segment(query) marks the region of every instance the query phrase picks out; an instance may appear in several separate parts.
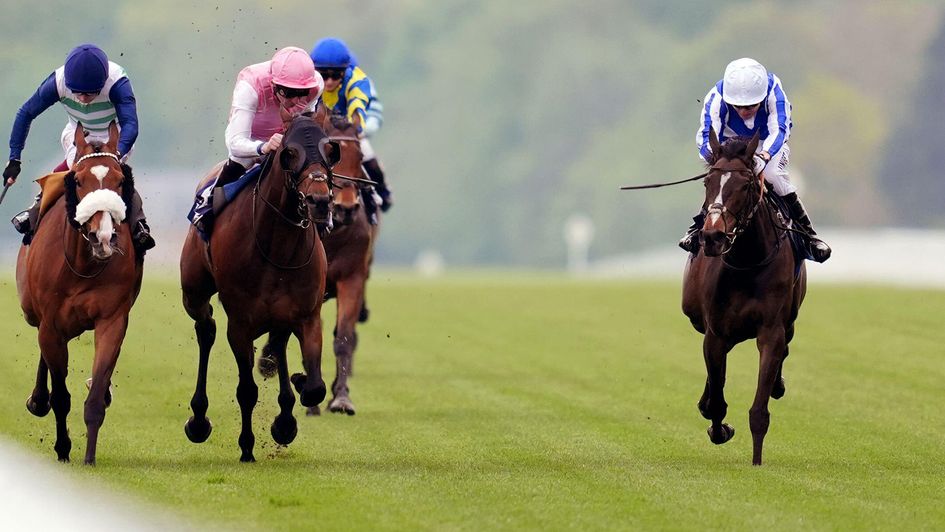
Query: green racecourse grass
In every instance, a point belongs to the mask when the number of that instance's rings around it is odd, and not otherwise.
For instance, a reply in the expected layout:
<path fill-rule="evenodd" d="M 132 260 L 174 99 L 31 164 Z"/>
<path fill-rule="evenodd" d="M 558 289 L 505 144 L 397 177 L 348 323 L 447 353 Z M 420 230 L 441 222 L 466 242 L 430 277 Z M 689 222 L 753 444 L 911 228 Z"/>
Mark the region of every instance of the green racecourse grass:
<path fill-rule="evenodd" d="M 191 444 L 183 433 L 197 368 L 193 326 L 182 310 L 176 280 L 149 277 L 137 304 L 114 381 L 116 393 L 100 437 L 96 469 L 81 466 L 85 445 L 82 406 L 91 360 L 91 333 L 72 343 L 72 464 L 60 467 L 71 475 L 149 500 L 195 523 L 242 529 L 740 529 L 744 530 L 933 529 L 945 528 L 945 329 L 945 292 L 879 288 L 811 286 L 785 368 L 786 398 L 773 402 L 763 467 L 752 467 L 747 412 L 755 390 L 758 356 L 753 343 L 742 344 L 729 356 L 727 397 L 735 438 L 721 447 L 710 444 L 696 406 L 705 378 L 700 338 L 679 311 L 679 283 L 576 281 L 554 276 L 470 275 L 427 280 L 380 272 L 370 283 L 371 322 L 361 328 L 352 389 L 358 415 L 305 418 L 298 405 L 299 437 L 287 448 L 276 447 L 268 432 L 276 411 L 277 382 L 260 380 L 260 402 L 254 414 L 257 464 L 239 464 L 235 366 L 225 340 L 223 312 L 216 306 L 220 333 L 210 361 L 209 390 L 213 434 L 205 444 Z M 3 283 L 0 325 L 5 344 L 0 366 L 0 433 L 54 463 L 54 417 L 34 418 L 23 407 L 35 376 L 36 332 L 21 320 L 12 282 Z M 323 365 L 328 383 L 334 377 L 334 358 L 327 340 Z M 299 371 L 298 350 L 290 351 L 290 370 Z M 324 329 L 331 333 L 334 311 Z"/>

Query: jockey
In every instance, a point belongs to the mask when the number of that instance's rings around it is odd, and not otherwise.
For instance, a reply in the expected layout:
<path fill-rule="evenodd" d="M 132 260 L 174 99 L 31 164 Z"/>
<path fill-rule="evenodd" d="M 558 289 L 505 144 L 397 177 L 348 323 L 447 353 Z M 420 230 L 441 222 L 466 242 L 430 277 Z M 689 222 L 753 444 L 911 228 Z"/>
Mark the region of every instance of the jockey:
<path fill-rule="evenodd" d="M 108 60 L 106 54 L 94 44 L 81 44 L 68 54 L 64 64 L 47 77 L 17 113 L 10 139 L 10 157 L 3 174 L 6 186 L 13 185 L 21 170 L 21 157 L 32 121 L 56 102 L 61 102 L 69 120 L 60 136 L 65 159 L 53 172 L 66 171 L 72 167 L 77 152 L 73 142 L 77 125 L 81 123 L 89 140 L 107 141 L 109 124 L 116 119 L 120 132 L 118 147 L 120 162 L 125 163 L 133 150 L 138 131 L 136 100 L 129 79 L 121 66 Z M 128 218 L 132 228 L 132 236 L 136 249 L 142 253 L 155 245 L 144 215 L 141 198 L 135 190 Z M 12 221 L 17 231 L 24 235 L 24 243 L 28 244 L 36 227 L 40 204 L 38 199 L 31 208 L 18 214 Z"/>
<path fill-rule="evenodd" d="M 799 228 L 810 236 L 809 252 L 814 261 L 823 262 L 829 258 L 832 249 L 817 237 L 810 219 L 797 194 L 797 189 L 789 180 L 788 167 L 790 150 L 788 145 L 792 124 L 791 117 L 792 107 L 785 94 L 779 78 L 753 59 L 743 58 L 728 63 L 722 79 L 706 94 L 696 141 L 700 157 L 709 164 L 713 156 L 709 144 L 710 126 L 718 133 L 719 141 L 736 136 L 751 136 L 760 131 L 760 140 L 755 158 L 755 171 L 761 174 L 788 206 L 792 218 Z M 704 213 L 699 213 L 687 233 L 679 242 L 681 248 L 692 253 L 697 252 L 699 247 L 698 235 L 704 220 Z"/>
<path fill-rule="evenodd" d="M 282 141 L 284 128 L 280 108 L 293 114 L 303 111 L 316 102 L 324 87 L 324 82 L 316 70 L 309 56 L 302 48 L 286 47 L 277 51 L 271 60 L 245 67 L 238 75 L 233 94 L 229 121 L 224 134 L 229 157 L 217 181 L 218 187 L 239 179 L 244 173 L 260 156 L 278 150 Z"/>
<path fill-rule="evenodd" d="M 316 68 L 325 80 L 325 91 L 322 95 L 322 100 L 330 110 L 346 116 L 349 121 L 355 122 L 355 116 L 359 118 L 363 165 L 367 174 L 376 184 L 376 189 L 381 201 L 381 209 L 386 212 L 392 204 L 392 195 L 386 184 L 384 172 L 368 139 L 379 129 L 383 121 L 382 106 L 378 100 L 373 83 L 360 68 L 347 46 L 342 40 L 335 38 L 326 38 L 317 42 L 310 53 Z M 367 215 L 376 224 L 376 203 L 372 194 L 363 194 Z"/>

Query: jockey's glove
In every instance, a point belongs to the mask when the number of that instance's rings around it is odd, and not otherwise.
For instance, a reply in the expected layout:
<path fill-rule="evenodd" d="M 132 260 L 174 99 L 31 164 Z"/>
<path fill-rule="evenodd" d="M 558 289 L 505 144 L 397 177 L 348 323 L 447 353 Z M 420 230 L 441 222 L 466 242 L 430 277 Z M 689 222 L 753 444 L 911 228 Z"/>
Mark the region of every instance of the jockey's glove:
<path fill-rule="evenodd" d="M 19 175 L 21 171 L 21 161 L 14 159 L 8 160 L 8 162 L 2 174 L 5 184 L 7 180 L 15 181 Z"/>

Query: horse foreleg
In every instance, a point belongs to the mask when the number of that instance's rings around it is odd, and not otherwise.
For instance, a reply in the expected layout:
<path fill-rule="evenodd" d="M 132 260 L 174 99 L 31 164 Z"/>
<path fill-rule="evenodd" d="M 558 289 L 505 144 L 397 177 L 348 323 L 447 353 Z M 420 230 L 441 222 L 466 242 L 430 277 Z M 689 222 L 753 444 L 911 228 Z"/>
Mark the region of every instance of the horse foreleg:
<path fill-rule="evenodd" d="M 67 417 L 71 407 L 71 397 L 66 385 L 66 379 L 68 372 L 68 354 L 67 341 L 56 331 L 52 327 L 41 325 L 39 332 L 39 344 L 43 359 L 49 371 L 51 383 L 50 405 L 55 415 L 57 435 L 54 447 L 60 462 L 68 462 L 72 445 L 67 426 Z"/>
<path fill-rule="evenodd" d="M 195 390 L 190 404 L 194 415 L 185 423 L 185 433 L 189 440 L 195 443 L 201 443 L 206 441 L 212 431 L 212 424 L 206 415 L 208 408 L 208 397 L 206 391 L 207 374 L 210 351 L 215 341 L 216 333 L 216 326 L 215 321 L 212 317 L 212 307 L 209 302 L 209 296 L 197 298 L 191 296 L 185 291 L 184 300 L 184 306 L 188 313 L 195 321 L 195 331 L 199 348 L 198 372 Z"/>
<path fill-rule="evenodd" d="M 297 434 L 297 422 L 292 413 L 296 400 L 289 378 L 286 355 L 286 346 L 290 333 L 281 331 L 277 333 L 271 333 L 267 344 L 269 355 L 275 363 L 278 374 L 280 389 L 278 399 L 280 410 L 271 427 L 271 434 L 275 442 L 281 445 L 287 445 L 293 441 Z"/>
<path fill-rule="evenodd" d="M 712 443 L 719 445 L 727 442 L 733 437 L 735 432 L 734 428 L 722 422 L 727 414 L 727 404 L 724 398 L 727 354 L 734 345 L 730 342 L 708 331 L 704 338 L 703 349 L 707 372 L 707 378 L 706 389 L 699 404 L 699 409 L 712 423 L 707 432 Z"/>
<path fill-rule="evenodd" d="M 87 446 L 85 458 L 85 464 L 94 466 L 98 434 L 104 421 L 106 410 L 106 395 L 111 384 L 110 380 L 114 370 L 127 329 L 128 321 L 128 312 L 120 312 L 109 320 L 103 320 L 96 324 L 95 333 L 95 354 L 92 370 L 92 378 L 88 396 L 85 402 L 84 417 L 87 428 Z"/>
<path fill-rule="evenodd" d="M 786 384 L 783 375 L 783 365 L 785 360 L 789 354 L 789 345 L 794 335 L 794 325 L 792 321 L 788 326 L 785 332 L 785 340 L 784 353 L 778 368 L 778 372 L 772 390 L 771 397 L 776 400 L 782 398 L 786 392 Z"/>
<path fill-rule="evenodd" d="M 749 419 L 753 442 L 753 465 L 762 465 L 762 451 L 764 438 L 769 428 L 770 416 L 768 405 L 777 378 L 778 378 L 786 347 L 784 327 L 770 327 L 762 330 L 758 336 L 757 343 L 760 354 L 760 361 L 758 383 L 755 398 L 749 413 Z"/>
<path fill-rule="evenodd" d="M 254 359 L 253 340 L 249 332 L 251 328 L 238 322 L 230 320 L 227 329 L 228 340 L 236 361 L 238 369 L 239 381 L 236 392 L 236 396 L 241 412 L 242 427 L 238 442 L 242 452 L 240 462 L 256 462 L 253 453 L 255 438 L 252 427 L 252 412 L 258 400 L 258 387 L 254 381 L 253 372 Z"/>
<path fill-rule="evenodd" d="M 45 361 L 40 355 L 37 371 L 36 382 L 33 390 L 27 401 L 26 405 L 29 412 L 38 417 L 43 417 L 48 414 L 50 407 L 50 397 L 48 385 L 48 367 Z"/>
<path fill-rule="evenodd" d="M 355 407 L 349 396 L 348 380 L 353 371 L 353 357 L 358 341 L 356 327 L 364 295 L 364 278 L 358 278 L 337 283 L 337 295 L 338 317 L 333 346 L 336 359 L 336 376 L 332 386 L 333 398 L 328 407 L 331 412 L 344 413 L 351 415 L 355 415 Z"/>
<path fill-rule="evenodd" d="M 315 407 L 323 401 L 326 395 L 326 387 L 321 373 L 322 335 L 322 324 L 321 317 L 317 315 L 304 324 L 301 329 L 295 333 L 299 341 L 305 374 L 299 373 L 292 375 L 291 381 L 299 395 L 300 403 L 306 407 Z"/>

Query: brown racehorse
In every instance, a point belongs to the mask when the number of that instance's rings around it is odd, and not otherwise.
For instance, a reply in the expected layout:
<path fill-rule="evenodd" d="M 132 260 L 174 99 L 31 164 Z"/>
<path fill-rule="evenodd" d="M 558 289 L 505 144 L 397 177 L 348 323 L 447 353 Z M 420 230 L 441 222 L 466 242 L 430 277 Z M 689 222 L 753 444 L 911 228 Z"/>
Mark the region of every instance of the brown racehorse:
<path fill-rule="evenodd" d="M 35 387 L 27 402 L 28 411 L 40 417 L 46 415 L 51 407 L 56 417 L 57 435 L 54 447 L 60 461 L 68 461 L 72 445 L 66 424 L 72 398 L 65 384 L 68 370 L 68 342 L 86 330 L 95 330 L 95 350 L 89 394 L 85 402 L 84 417 L 87 428 L 86 464 L 94 465 L 98 434 L 104 420 L 106 406 L 110 401 L 109 386 L 128 324 L 128 315 L 140 290 L 144 262 L 135 258 L 129 226 L 121 223 L 131 202 L 133 183 L 131 169 L 120 163 L 117 153 L 118 130 L 114 122 L 110 125 L 108 143 L 87 142 L 80 123 L 75 130 L 76 159 L 71 172 L 65 175 L 65 200 L 57 201 L 45 215 L 30 246 L 21 247 L 18 255 L 16 277 L 21 306 L 27 322 L 37 328 L 41 354 Z M 51 394 L 47 386 L 47 377 L 51 377 Z"/>
<path fill-rule="evenodd" d="M 241 461 L 254 461 L 253 450 L 255 439 L 252 428 L 252 412 L 259 395 L 253 376 L 253 340 L 267 333 L 287 338 L 292 333 L 300 342 L 305 374 L 294 374 L 290 380 L 299 391 L 302 406 L 317 406 L 324 398 L 327 390 L 321 375 L 322 325 L 320 314 L 325 285 L 326 257 L 310 213 L 318 198 L 328 196 L 327 179 L 322 169 L 338 160 L 337 146 L 327 142 L 325 133 L 314 120 L 300 115 L 289 122 L 280 150 L 266 160 L 255 190 L 238 195 L 216 219 L 209 245 L 205 244 L 192 226 L 184 243 L 181 259 L 181 277 L 184 307 L 194 321 L 199 349 L 199 365 L 196 389 L 191 402 L 193 415 L 185 425 L 185 432 L 191 441 L 199 444 L 209 437 L 212 427 L 206 415 L 208 404 L 206 384 L 209 353 L 217 332 L 209 298 L 216 292 L 228 316 L 227 337 L 240 371 L 236 395 L 242 417 L 242 429 L 238 440 L 242 452 Z M 291 412 L 295 402 L 285 359 L 283 355 L 278 359 L 280 412 L 271 426 L 271 433 L 277 444 L 288 445 L 297 435 L 297 423 Z"/>
<path fill-rule="evenodd" d="M 727 140 L 721 147 L 714 130 L 709 133 L 712 153 L 717 154 L 705 179 L 707 217 L 701 233 L 704 244 L 697 255 L 691 255 L 684 274 L 682 308 L 696 330 L 704 335 L 703 349 L 708 381 L 698 405 L 701 414 L 712 422 L 707 433 L 714 444 L 726 443 L 734 434 L 734 429 L 723 421 L 727 411 L 724 392 L 727 353 L 738 343 L 756 337 L 760 356 L 759 376 L 755 398 L 748 415 L 753 441 L 753 465 L 761 465 L 763 441 L 769 426 L 768 397 L 779 399 L 785 392 L 781 371 L 794 331 L 794 323 L 806 291 L 806 272 L 803 263 L 795 276 L 795 259 L 773 207 L 765 201 L 765 186 L 753 170 L 752 158 L 758 143 L 757 135 L 749 141 L 739 138 Z"/>
<path fill-rule="evenodd" d="M 330 171 L 334 192 L 331 200 L 333 228 L 323 239 L 328 262 L 327 295 L 337 299 L 337 322 L 334 331 L 334 350 L 336 357 L 336 376 L 332 386 L 333 397 L 328 406 L 329 411 L 354 415 L 355 407 L 349 396 L 348 379 L 352 373 L 354 352 L 357 346 L 356 326 L 362 306 L 369 271 L 375 226 L 370 224 L 361 203 L 361 195 L 358 183 L 348 178 L 366 180 L 362 167 L 362 158 L 356 125 L 349 122 L 341 115 L 326 117 L 319 115 L 330 139 L 338 144 L 341 155 L 340 161 Z M 267 378 L 274 374 L 276 357 L 285 357 L 285 339 L 273 335 L 260 357 L 259 370 Z M 309 413 L 318 414 L 318 407 L 309 407 Z"/>

